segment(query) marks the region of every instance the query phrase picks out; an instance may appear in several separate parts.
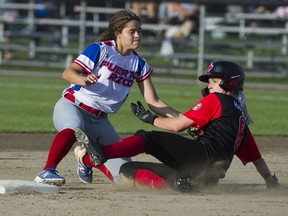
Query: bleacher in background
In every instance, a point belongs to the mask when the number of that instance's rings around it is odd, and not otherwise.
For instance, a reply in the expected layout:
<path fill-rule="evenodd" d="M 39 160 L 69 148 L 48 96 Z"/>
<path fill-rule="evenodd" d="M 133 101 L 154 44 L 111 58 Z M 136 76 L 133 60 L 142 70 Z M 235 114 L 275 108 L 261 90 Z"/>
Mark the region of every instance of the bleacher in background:
<path fill-rule="evenodd" d="M 140 55 L 148 60 L 158 73 L 181 74 L 199 74 L 204 71 L 208 62 L 217 59 L 223 59 L 235 61 L 241 64 L 246 70 L 246 75 L 287 77 L 288 71 L 288 17 L 280 17 L 273 13 L 258 14 L 254 13 L 227 11 L 211 11 L 208 3 L 201 5 L 200 13 L 200 26 L 197 34 L 191 35 L 185 39 L 174 41 L 175 53 L 171 56 L 162 56 L 159 52 L 164 30 L 169 29 L 169 25 L 161 24 L 143 23 L 143 35 L 142 46 L 138 51 Z M 130 9 L 131 3 L 122 1 L 123 7 L 116 7 L 110 4 L 111 7 L 90 5 L 86 1 L 82 0 L 79 3 L 79 13 L 73 17 L 65 13 L 65 5 L 60 4 L 58 17 L 46 19 L 36 18 L 34 12 L 37 7 L 26 3 L 0 4 L 0 52 L 0 67 L 10 65 L 61 68 L 65 68 L 89 43 L 93 42 L 102 31 L 107 29 L 110 17 L 117 11 L 124 8 Z M 9 19 L 2 14 L 6 10 L 17 10 L 20 15 L 14 19 Z M 5 58 L 4 53 L 7 49 L 14 54 L 12 59 Z M 37 31 L 36 26 L 41 26 L 52 31 Z M 4 38 L 10 38 L 9 44 Z M 254 25 L 254 23 L 261 23 L 261 25 Z M 8 29 L 3 25 L 9 25 Z"/>

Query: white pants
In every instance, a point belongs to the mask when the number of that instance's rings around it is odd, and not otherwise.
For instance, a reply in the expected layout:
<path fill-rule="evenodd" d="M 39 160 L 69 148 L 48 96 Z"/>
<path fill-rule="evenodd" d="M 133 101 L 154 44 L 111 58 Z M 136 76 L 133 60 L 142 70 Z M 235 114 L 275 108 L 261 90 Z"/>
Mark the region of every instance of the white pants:
<path fill-rule="evenodd" d="M 85 111 L 78 107 L 68 100 L 64 98 L 58 100 L 55 106 L 53 116 L 53 122 L 55 127 L 58 132 L 66 128 L 77 129 L 75 128 L 80 128 L 92 139 L 92 143 L 96 142 L 99 138 L 99 142 L 104 145 L 108 145 L 116 142 L 121 139 L 108 119 L 107 115 L 101 116 L 96 116 Z M 111 174 L 115 183 L 121 183 L 119 176 L 119 172 L 121 165 L 131 160 L 131 158 L 118 158 L 116 159 L 110 159 L 104 164 Z"/>

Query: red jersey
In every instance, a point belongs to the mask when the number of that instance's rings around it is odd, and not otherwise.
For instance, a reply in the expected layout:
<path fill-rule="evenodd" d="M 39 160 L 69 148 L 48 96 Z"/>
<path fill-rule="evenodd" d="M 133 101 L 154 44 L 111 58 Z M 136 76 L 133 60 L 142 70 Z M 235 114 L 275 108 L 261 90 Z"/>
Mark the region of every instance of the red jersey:
<path fill-rule="evenodd" d="M 200 142 L 206 147 L 207 155 L 211 161 L 220 160 L 225 160 L 232 161 L 233 156 L 234 154 L 244 142 L 248 129 L 246 122 L 246 118 L 244 114 L 241 109 L 240 104 L 231 96 L 219 93 L 212 93 L 201 99 L 199 102 L 198 102 L 188 111 L 184 115 L 188 118 L 192 119 L 196 124 L 196 128 L 203 130 L 203 134 L 200 135 L 196 140 Z"/>

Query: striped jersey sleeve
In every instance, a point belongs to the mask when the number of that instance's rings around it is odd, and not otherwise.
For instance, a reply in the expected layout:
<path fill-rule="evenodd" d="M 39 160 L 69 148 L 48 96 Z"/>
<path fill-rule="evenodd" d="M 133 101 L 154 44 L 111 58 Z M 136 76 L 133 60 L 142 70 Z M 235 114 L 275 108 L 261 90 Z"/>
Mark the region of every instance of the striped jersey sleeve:
<path fill-rule="evenodd" d="M 74 63 L 78 64 L 81 67 L 88 73 L 92 73 L 91 72 L 95 66 L 95 64 L 97 64 L 99 60 L 101 51 L 101 47 L 99 43 L 94 43 L 90 45 L 74 60 Z"/>

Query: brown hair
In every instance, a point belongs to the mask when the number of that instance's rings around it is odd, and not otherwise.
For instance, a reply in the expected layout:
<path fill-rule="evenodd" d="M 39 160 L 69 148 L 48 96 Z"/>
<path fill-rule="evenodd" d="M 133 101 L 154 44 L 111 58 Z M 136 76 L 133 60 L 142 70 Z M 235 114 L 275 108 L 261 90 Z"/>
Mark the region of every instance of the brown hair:
<path fill-rule="evenodd" d="M 109 23 L 109 29 L 101 34 L 96 40 L 96 42 L 111 40 L 115 40 L 116 38 L 116 34 L 121 32 L 125 27 L 128 22 L 134 20 L 141 22 L 140 18 L 134 13 L 128 10 L 121 10 L 114 14 Z"/>

